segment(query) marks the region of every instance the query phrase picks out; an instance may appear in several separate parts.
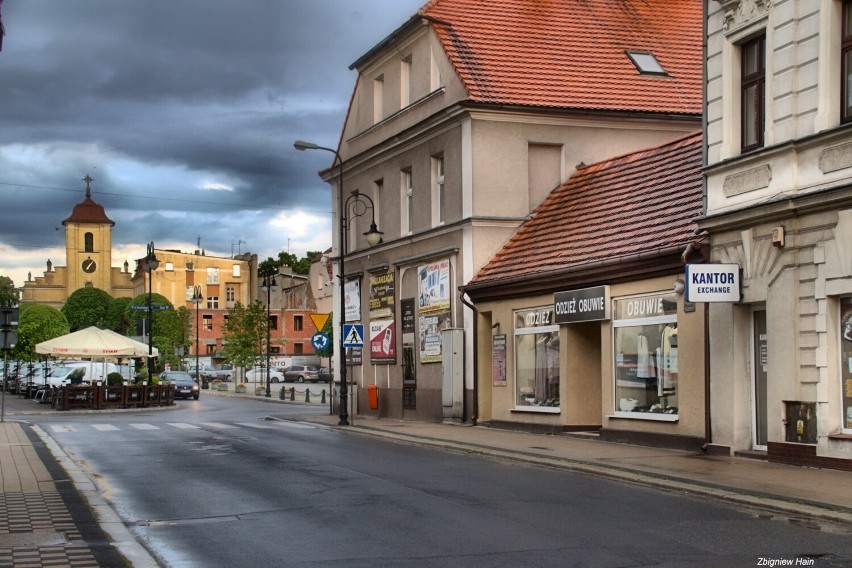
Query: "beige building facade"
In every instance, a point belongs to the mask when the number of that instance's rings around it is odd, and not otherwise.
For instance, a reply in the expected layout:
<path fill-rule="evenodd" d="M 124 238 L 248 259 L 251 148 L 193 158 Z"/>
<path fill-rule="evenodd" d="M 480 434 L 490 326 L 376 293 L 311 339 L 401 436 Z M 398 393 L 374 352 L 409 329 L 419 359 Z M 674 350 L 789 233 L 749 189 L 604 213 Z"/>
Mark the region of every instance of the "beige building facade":
<path fill-rule="evenodd" d="M 359 73 L 338 150 L 343 162 L 344 210 L 339 210 L 340 171 L 336 163 L 320 173 L 333 187 L 334 218 L 346 220 L 345 235 L 335 226 L 333 260 L 346 250 L 346 306 L 341 306 L 335 293 L 334 315 L 364 326 L 364 347 L 349 354 L 350 376 L 356 383 L 360 412 L 423 420 L 469 420 L 473 414 L 474 313 L 464 305 L 458 290 L 500 249 L 538 204 L 580 164 L 664 142 L 700 128 L 698 96 L 693 104 L 663 104 L 653 110 L 618 109 L 586 92 L 595 104 L 585 104 L 582 97 L 540 101 L 534 89 L 517 88 L 518 82 L 541 81 L 544 93 L 560 93 L 558 85 L 544 83 L 566 70 L 533 70 L 511 77 L 501 73 L 543 63 L 525 49 L 533 42 L 514 42 L 509 52 L 489 51 L 484 40 L 520 27 L 513 24 L 485 23 L 481 11 L 513 21 L 527 17 L 516 3 L 491 1 L 479 3 L 446 2 L 430 4 L 351 66 Z M 535 19 L 530 29 L 549 37 L 570 37 L 569 33 L 551 33 L 553 23 L 613 16 L 580 12 L 575 19 Z M 699 93 L 700 59 L 696 57 L 689 70 L 697 72 L 683 84 L 669 79 L 653 82 L 653 88 L 677 86 L 681 93 Z M 363 236 L 373 221 L 384 234 L 382 242 L 371 249 Z M 452 360 L 447 360 L 443 330 L 457 330 Z M 366 388 L 374 384 L 379 390 L 379 409 L 366 407 Z M 633 78 L 638 72 L 622 50 L 618 64 Z M 695 9 L 685 20 L 700 33 L 700 16 Z M 483 50 L 467 58 L 460 47 L 480 44 Z M 577 77 L 576 84 L 597 88 L 601 83 Z M 570 2 L 553 9 L 580 10 Z M 695 33 L 694 48 L 699 51 L 699 33 Z M 451 384 L 460 373 L 462 385 Z M 553 46 L 555 50 L 577 47 Z"/>
<path fill-rule="evenodd" d="M 850 56 L 850 2 L 841 0 L 795 0 L 781 1 L 711 0 L 706 3 L 707 17 L 706 215 L 699 225 L 711 235 L 712 262 L 737 264 L 742 273 L 742 294 L 740 302 L 710 304 L 712 447 L 722 453 L 757 452 L 775 461 L 852 469 L 852 184 L 852 138 L 849 88 L 852 71 L 846 61 Z"/>

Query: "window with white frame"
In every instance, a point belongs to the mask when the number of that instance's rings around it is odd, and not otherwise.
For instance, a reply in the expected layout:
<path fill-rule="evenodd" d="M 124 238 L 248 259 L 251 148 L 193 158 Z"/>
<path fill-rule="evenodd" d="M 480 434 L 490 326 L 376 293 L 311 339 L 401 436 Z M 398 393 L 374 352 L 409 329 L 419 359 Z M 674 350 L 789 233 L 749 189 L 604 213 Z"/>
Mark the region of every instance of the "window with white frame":
<path fill-rule="evenodd" d="M 207 282 L 205 282 L 209 285 L 219 285 L 219 268 L 215 267 L 207 267 Z"/>
<path fill-rule="evenodd" d="M 404 108 L 410 104 L 412 99 L 412 83 L 411 85 L 412 78 L 411 74 L 412 56 L 408 55 L 401 60 L 400 71 L 400 96 L 401 108 Z"/>
<path fill-rule="evenodd" d="M 559 326 L 554 323 L 554 310 L 552 306 L 516 311 L 514 332 L 515 358 L 516 408 L 546 412 L 558 412 L 560 405 L 560 375 Z"/>
<path fill-rule="evenodd" d="M 165 271 L 171 272 L 174 271 L 174 263 L 172 262 L 166 262 L 165 265 Z"/>
<path fill-rule="evenodd" d="M 442 225 L 445 221 L 444 213 L 445 205 L 445 198 L 444 193 L 445 189 L 444 176 L 444 157 L 442 155 L 432 157 L 432 226 Z"/>
<path fill-rule="evenodd" d="M 656 294 L 621 298 L 614 300 L 613 334 L 615 382 L 615 414 L 623 416 L 675 420 L 678 413 L 678 338 L 677 314 L 678 296 L 670 291 Z"/>
<path fill-rule="evenodd" d="M 843 412 L 842 421 L 844 433 L 852 433 L 852 296 L 841 300 L 840 309 L 841 375 L 842 411 Z"/>
<path fill-rule="evenodd" d="M 407 235 L 412 233 L 413 225 L 413 197 L 412 174 L 411 169 L 406 169 L 401 171 L 401 188 L 400 193 L 401 213 L 400 226 L 402 235 Z"/>
<path fill-rule="evenodd" d="M 372 212 L 377 227 L 381 227 L 381 221 L 380 217 L 381 209 L 382 196 L 384 183 L 383 179 L 378 179 L 373 182 L 371 197 L 374 205 L 374 208 Z"/>
<path fill-rule="evenodd" d="M 373 113 L 374 123 L 380 122 L 384 117 L 384 78 L 383 75 L 373 80 Z"/>
<path fill-rule="evenodd" d="M 206 300 L 207 308 L 208 309 L 219 309 L 219 300 L 218 296 L 208 296 Z"/>
<path fill-rule="evenodd" d="M 231 285 L 227 285 L 226 288 L 226 302 L 234 302 L 235 300 L 236 293 L 235 286 Z"/>
<path fill-rule="evenodd" d="M 239 278 L 241 275 L 241 267 L 239 264 L 236 264 L 232 265 L 232 276 L 235 278 Z"/>
<path fill-rule="evenodd" d="M 432 51 L 430 61 L 430 86 L 432 91 L 440 89 L 443 85 L 439 67 L 434 51 Z"/>

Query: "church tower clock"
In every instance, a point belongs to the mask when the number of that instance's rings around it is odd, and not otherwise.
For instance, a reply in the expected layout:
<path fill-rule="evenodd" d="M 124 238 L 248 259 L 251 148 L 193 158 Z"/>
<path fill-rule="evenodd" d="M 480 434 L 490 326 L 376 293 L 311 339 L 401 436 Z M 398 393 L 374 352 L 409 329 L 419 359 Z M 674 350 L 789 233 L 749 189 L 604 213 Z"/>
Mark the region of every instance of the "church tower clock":
<path fill-rule="evenodd" d="M 82 287 L 96 287 L 108 292 L 112 291 L 111 248 L 112 250 L 111 233 L 114 222 L 106 216 L 103 206 L 92 201 L 90 184 L 94 180 L 88 175 L 83 179 L 86 183 L 86 195 L 85 200 L 75 206 L 70 216 L 63 221 L 66 236 L 67 280 L 67 296 Z"/>

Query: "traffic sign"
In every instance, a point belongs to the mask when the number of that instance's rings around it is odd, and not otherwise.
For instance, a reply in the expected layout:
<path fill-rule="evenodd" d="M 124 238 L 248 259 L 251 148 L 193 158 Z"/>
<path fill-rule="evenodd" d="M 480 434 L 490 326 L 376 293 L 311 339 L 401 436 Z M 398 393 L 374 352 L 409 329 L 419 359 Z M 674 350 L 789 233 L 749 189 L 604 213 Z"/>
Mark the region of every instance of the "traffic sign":
<path fill-rule="evenodd" d="M 312 313 L 314 314 L 310 314 L 310 317 L 315 326 L 317 331 L 321 332 L 325 326 L 329 318 L 330 314 Z"/>
<path fill-rule="evenodd" d="M 344 324 L 343 329 L 344 338 L 343 343 L 343 348 L 354 347 L 363 347 L 364 342 L 363 337 L 364 337 L 363 324 Z"/>
<path fill-rule="evenodd" d="M 321 351 L 326 350 L 328 346 L 330 341 L 328 334 L 321 332 L 316 332 L 312 337 L 312 345 L 316 351 Z"/>

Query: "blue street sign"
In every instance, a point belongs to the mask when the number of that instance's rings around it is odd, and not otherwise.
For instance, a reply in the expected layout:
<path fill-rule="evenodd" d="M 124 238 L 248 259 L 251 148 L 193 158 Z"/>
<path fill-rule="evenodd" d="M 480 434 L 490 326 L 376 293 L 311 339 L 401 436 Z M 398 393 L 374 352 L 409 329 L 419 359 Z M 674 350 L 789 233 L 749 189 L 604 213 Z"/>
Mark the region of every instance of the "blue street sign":
<path fill-rule="evenodd" d="M 328 347 L 329 343 L 329 337 L 327 333 L 317 332 L 312 337 L 312 345 L 316 351 L 320 351 L 324 350 Z"/>
<path fill-rule="evenodd" d="M 364 332 L 363 324 L 344 324 L 343 329 L 344 336 L 343 347 L 347 348 L 352 347 L 363 347 L 364 341 L 363 342 Z"/>

